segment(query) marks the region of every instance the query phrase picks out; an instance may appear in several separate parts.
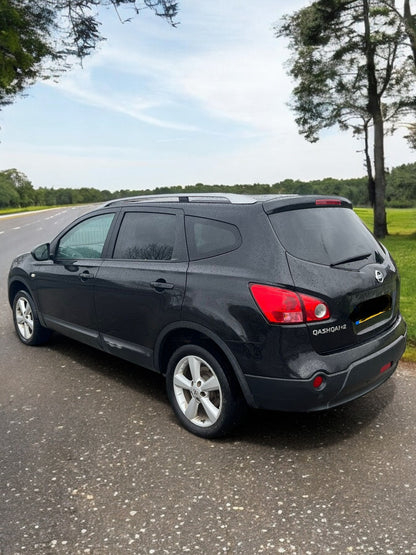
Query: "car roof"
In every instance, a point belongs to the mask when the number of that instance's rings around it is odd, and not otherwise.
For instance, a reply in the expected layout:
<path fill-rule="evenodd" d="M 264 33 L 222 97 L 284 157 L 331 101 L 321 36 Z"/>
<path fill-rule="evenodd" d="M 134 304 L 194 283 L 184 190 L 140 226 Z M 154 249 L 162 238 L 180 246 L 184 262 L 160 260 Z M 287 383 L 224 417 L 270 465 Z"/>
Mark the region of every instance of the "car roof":
<path fill-rule="evenodd" d="M 287 194 L 273 194 L 251 195 L 228 193 L 195 193 L 191 194 L 183 193 L 177 194 L 142 195 L 116 199 L 109 201 L 104 204 L 103 208 L 118 206 L 132 206 L 140 204 L 157 204 L 161 203 L 178 204 L 204 204 L 235 205 L 249 205 L 262 204 L 266 213 L 270 213 L 281 210 L 296 209 L 315 206 L 342 206 L 350 208 L 352 207 L 351 203 L 346 198 L 330 195 L 309 195 Z"/>

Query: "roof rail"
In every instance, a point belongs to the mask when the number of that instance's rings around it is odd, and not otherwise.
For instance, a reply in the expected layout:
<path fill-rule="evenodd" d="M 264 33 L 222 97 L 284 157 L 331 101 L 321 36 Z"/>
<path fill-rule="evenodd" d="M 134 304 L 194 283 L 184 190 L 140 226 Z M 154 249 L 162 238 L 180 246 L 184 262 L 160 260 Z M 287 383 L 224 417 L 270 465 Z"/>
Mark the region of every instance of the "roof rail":
<path fill-rule="evenodd" d="M 142 195 L 122 198 L 112 200 L 105 203 L 103 207 L 108 207 L 114 205 L 126 203 L 166 202 L 193 203 L 209 203 L 232 204 L 254 204 L 259 200 L 251 196 L 231 193 L 196 193 L 192 194 L 180 193 L 178 194 Z"/>

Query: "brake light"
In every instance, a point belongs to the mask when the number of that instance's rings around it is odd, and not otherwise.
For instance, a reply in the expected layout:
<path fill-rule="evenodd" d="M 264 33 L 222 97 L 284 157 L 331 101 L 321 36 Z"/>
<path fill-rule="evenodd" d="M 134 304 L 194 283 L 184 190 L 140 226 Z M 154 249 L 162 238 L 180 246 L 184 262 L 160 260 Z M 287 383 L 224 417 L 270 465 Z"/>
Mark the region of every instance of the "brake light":
<path fill-rule="evenodd" d="M 330 318 L 329 308 L 325 302 L 315 297 L 276 287 L 258 284 L 252 284 L 250 287 L 251 292 L 258 306 L 268 321 L 272 323 L 285 324 L 292 324 L 321 321 Z"/>
<path fill-rule="evenodd" d="M 318 199 L 315 201 L 315 205 L 318 206 L 341 206 L 342 203 L 341 200 L 337 199 Z"/>

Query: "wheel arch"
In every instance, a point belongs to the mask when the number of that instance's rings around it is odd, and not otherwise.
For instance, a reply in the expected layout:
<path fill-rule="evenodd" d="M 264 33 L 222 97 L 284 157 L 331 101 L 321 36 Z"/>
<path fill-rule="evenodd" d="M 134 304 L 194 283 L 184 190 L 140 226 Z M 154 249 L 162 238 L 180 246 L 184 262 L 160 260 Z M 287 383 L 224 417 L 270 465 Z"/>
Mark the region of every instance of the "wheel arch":
<path fill-rule="evenodd" d="M 33 295 L 30 289 L 27 284 L 25 279 L 19 276 L 15 278 L 9 282 L 8 291 L 8 298 L 10 306 L 12 307 L 15 296 L 19 290 L 25 290 L 31 297 L 33 300 Z"/>
<path fill-rule="evenodd" d="M 173 353 L 182 345 L 191 344 L 195 344 L 205 348 L 221 359 L 236 380 L 248 405 L 256 408 L 256 404 L 249 388 L 245 377 L 239 365 L 237 360 L 225 342 L 209 329 L 192 322 L 179 322 L 170 325 L 165 328 L 159 336 L 154 349 L 154 368 L 164 376 L 166 373 L 168 362 Z"/>
<path fill-rule="evenodd" d="M 22 276 L 16 276 L 9 281 L 8 290 L 8 298 L 10 307 L 13 307 L 14 298 L 18 291 L 23 290 L 27 292 L 30 296 L 35 306 L 39 320 L 42 326 L 47 327 L 44 321 L 42 313 L 40 312 L 37 300 L 28 284 L 26 279 Z"/>

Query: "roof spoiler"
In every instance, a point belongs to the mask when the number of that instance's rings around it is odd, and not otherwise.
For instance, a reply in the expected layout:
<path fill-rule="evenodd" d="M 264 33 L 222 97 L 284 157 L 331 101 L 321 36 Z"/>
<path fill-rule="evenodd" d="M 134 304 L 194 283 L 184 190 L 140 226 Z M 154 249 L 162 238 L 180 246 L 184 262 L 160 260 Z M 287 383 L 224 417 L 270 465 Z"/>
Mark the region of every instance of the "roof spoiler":
<path fill-rule="evenodd" d="M 342 207 L 352 209 L 352 202 L 343 197 L 328 195 L 299 195 L 301 196 L 274 199 L 264 202 L 264 209 L 267 214 L 269 214 L 286 211 L 308 208 L 323 207 L 323 208 L 330 207 Z"/>

